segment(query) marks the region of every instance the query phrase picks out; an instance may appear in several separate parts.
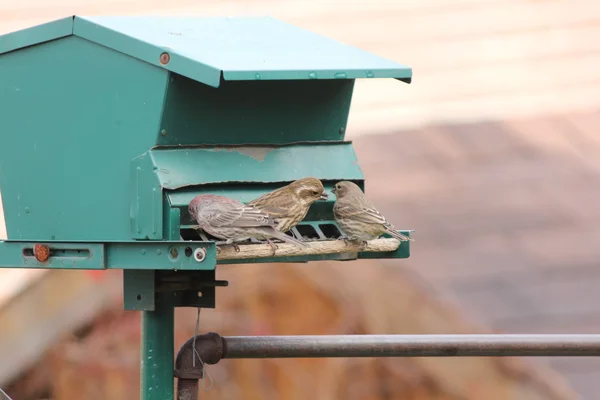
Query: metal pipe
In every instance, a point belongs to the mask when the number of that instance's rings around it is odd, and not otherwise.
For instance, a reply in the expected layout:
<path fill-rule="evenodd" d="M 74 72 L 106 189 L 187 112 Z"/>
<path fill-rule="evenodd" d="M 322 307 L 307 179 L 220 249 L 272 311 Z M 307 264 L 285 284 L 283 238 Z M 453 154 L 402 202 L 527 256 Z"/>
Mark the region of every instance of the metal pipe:
<path fill-rule="evenodd" d="M 222 357 L 223 348 L 222 337 L 216 333 L 209 332 L 205 334 L 196 336 L 191 338 L 183 344 L 177 354 L 175 361 L 174 374 L 177 379 L 177 400 L 197 400 L 198 396 L 198 381 L 203 378 L 204 369 L 202 364 L 215 364 L 219 362 Z"/>
<path fill-rule="evenodd" d="M 223 337 L 223 358 L 235 359 L 252 358 L 317 358 L 340 357 L 415 357 L 490 356 L 600 356 L 600 334 L 485 334 L 441 335 L 432 334 L 428 335 L 343 335 L 321 336 L 241 336 Z"/>

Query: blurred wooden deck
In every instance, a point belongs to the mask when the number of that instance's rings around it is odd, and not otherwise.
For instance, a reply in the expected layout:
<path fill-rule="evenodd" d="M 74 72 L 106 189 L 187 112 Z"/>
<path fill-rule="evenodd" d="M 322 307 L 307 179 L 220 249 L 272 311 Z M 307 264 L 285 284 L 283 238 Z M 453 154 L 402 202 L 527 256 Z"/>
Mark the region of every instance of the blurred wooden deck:
<path fill-rule="evenodd" d="M 385 263 L 414 271 L 425 278 L 441 297 L 460 306 L 476 319 L 497 330 L 509 333 L 598 333 L 600 329 L 600 175 L 600 111 L 498 122 L 485 122 L 459 126 L 439 125 L 422 130 L 396 131 L 388 135 L 377 135 L 354 140 L 359 159 L 367 180 L 366 191 L 386 216 L 401 228 L 416 229 L 411 258 L 401 264 L 386 260 Z M 566 376 L 584 399 L 600 398 L 600 363 L 596 358 L 543 358 Z"/>

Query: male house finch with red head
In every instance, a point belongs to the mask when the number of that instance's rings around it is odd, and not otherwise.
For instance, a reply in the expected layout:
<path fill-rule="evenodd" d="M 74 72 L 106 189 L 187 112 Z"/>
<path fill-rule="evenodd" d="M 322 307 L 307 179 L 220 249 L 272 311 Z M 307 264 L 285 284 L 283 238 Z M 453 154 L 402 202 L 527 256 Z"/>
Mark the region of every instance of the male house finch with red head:
<path fill-rule="evenodd" d="M 336 201 L 333 208 L 334 216 L 335 220 L 347 236 L 349 241 L 360 241 L 365 245 L 367 241 L 375 239 L 384 233 L 387 233 L 393 237 L 401 241 L 407 241 L 412 239 L 396 231 L 393 225 L 388 222 L 379 212 L 366 198 L 359 186 L 352 182 L 348 181 L 342 181 L 337 183 L 332 191 L 336 196 Z"/>
<path fill-rule="evenodd" d="M 248 203 L 248 204 L 266 213 L 277 222 L 277 231 L 286 232 L 292 228 L 305 218 L 311 205 L 318 200 L 326 200 L 328 197 L 322 183 L 319 179 L 311 177 L 307 177 L 295 181 L 287 185 L 267 193 Z"/>
<path fill-rule="evenodd" d="M 237 252 L 240 248 L 234 243 L 253 238 L 260 240 L 265 240 L 274 248 L 271 238 L 276 238 L 305 248 L 306 244 L 275 229 L 276 222 L 265 213 L 253 207 L 236 200 L 223 196 L 208 194 L 196 196 L 190 203 L 188 209 L 190 215 L 198 224 L 200 228 L 210 235 L 220 239 L 225 240 L 225 244 L 232 244 Z"/>

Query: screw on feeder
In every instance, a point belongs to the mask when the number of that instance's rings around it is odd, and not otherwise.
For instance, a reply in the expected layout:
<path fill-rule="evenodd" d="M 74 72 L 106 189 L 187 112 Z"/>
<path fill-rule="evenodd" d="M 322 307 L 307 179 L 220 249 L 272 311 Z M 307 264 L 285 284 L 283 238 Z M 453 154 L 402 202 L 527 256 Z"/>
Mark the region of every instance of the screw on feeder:
<path fill-rule="evenodd" d="M 165 52 L 164 52 L 160 55 L 159 60 L 159 62 L 164 65 L 168 64 L 170 61 L 170 57 L 169 53 Z"/>
<path fill-rule="evenodd" d="M 37 261 L 41 262 L 45 262 L 49 259 L 50 253 L 49 247 L 45 245 L 39 244 L 35 244 L 33 250 L 34 255 Z"/>
<path fill-rule="evenodd" d="M 193 254 L 196 261 L 200 263 L 204 261 L 206 257 L 206 250 L 202 248 L 196 248 Z"/>

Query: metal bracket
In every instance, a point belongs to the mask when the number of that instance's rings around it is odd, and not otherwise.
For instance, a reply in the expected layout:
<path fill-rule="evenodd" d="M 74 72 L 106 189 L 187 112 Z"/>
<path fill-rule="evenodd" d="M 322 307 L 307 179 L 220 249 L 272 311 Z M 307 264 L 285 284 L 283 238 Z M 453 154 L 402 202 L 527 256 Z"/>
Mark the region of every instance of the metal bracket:
<path fill-rule="evenodd" d="M 216 280 L 216 270 L 202 271 L 163 271 L 141 270 L 124 270 L 124 310 L 155 311 L 155 294 L 159 292 L 172 292 L 174 307 L 216 308 L 216 287 L 227 287 L 229 282 Z"/>
<path fill-rule="evenodd" d="M 216 266 L 216 247 L 214 242 L 186 241 L 138 241 L 116 242 L 59 242 L 55 241 L 29 242 L 6 241 L 0 243 L 0 267 L 11 268 L 83 269 L 91 270 L 102 269 L 161 270 L 214 270 Z M 205 253 L 203 258 L 195 256 L 199 251 Z"/>

